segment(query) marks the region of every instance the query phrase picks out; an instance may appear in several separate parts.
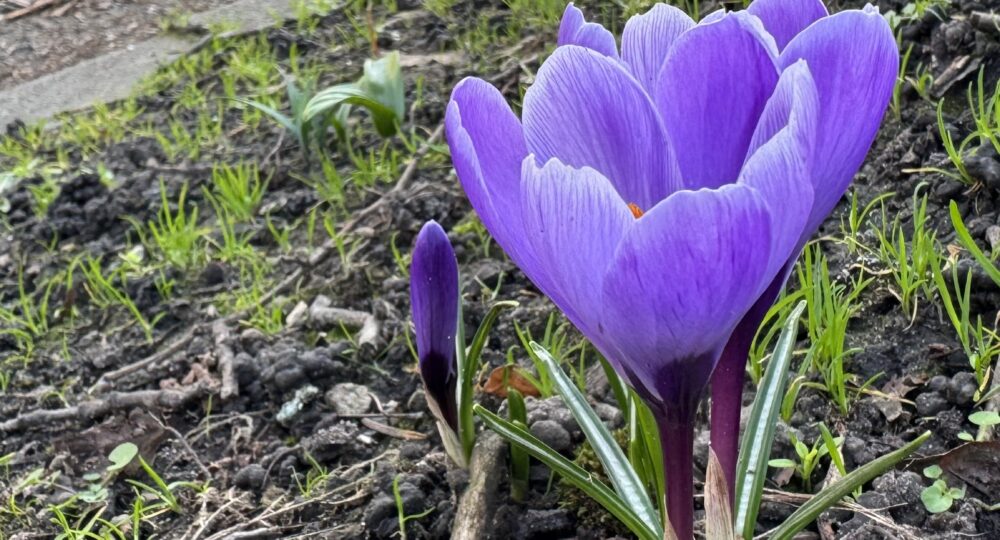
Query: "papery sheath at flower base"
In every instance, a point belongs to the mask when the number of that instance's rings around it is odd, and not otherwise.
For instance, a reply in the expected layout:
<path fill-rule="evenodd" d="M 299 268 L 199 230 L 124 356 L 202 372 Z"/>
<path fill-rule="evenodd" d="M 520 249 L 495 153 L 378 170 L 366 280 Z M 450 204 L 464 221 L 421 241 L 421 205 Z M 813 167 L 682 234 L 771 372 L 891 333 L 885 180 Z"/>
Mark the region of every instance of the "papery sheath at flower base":
<path fill-rule="evenodd" d="M 459 313 L 458 266 L 452 246 L 440 224 L 432 220 L 425 223 L 418 235 L 412 255 L 410 271 L 410 287 L 412 318 L 414 323 L 420 374 L 424 384 L 428 405 L 437 420 L 438 428 L 448 454 L 461 466 L 466 466 L 465 458 L 458 436 L 458 408 L 456 396 L 457 375 L 456 356 L 456 337 Z"/>

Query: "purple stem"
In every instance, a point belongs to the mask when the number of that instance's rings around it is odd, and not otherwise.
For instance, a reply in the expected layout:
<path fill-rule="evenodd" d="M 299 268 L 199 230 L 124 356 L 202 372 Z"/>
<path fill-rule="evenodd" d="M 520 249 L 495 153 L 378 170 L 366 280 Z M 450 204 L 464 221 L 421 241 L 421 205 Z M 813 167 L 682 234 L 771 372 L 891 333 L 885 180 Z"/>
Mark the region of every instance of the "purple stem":
<path fill-rule="evenodd" d="M 778 296 L 790 273 L 793 263 L 788 263 L 761 295 L 736 327 L 724 349 L 711 379 L 711 420 L 710 431 L 712 448 L 718 458 L 726 479 L 731 503 L 734 501 L 740 436 L 740 420 L 742 409 L 742 393 L 746 370 L 746 364 L 755 333 L 772 305 Z"/>
<path fill-rule="evenodd" d="M 731 503 L 735 494 L 735 486 L 740 434 L 740 421 L 742 406 L 742 393 L 745 376 L 747 358 L 754 334 L 760 321 L 755 319 L 751 320 L 749 314 L 739 324 L 725 347 L 711 380 L 711 447 L 718 458 L 726 479 Z"/>
<path fill-rule="evenodd" d="M 665 495 L 668 518 L 677 538 L 681 540 L 693 539 L 693 464 L 694 412 L 678 411 L 676 409 L 661 416 L 658 421 L 662 450 L 664 458 L 665 484 Z"/>

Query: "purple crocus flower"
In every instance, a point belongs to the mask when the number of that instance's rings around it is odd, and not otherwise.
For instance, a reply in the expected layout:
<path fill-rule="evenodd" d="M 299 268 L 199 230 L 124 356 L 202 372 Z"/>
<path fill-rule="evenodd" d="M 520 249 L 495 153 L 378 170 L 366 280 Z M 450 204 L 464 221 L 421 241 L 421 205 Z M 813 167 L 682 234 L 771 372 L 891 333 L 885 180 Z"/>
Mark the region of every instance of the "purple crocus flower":
<path fill-rule="evenodd" d="M 459 308 L 458 266 L 452 246 L 444 230 L 436 221 L 431 220 L 424 225 L 418 235 L 412 255 L 410 273 L 411 285 L 410 289 L 412 315 L 415 331 L 420 374 L 423 380 L 429 407 L 438 420 L 439 429 L 449 451 L 460 464 L 464 461 L 453 453 L 451 443 L 457 444 L 458 418 L 456 395 L 457 376 L 456 357 L 456 337 Z"/>
<path fill-rule="evenodd" d="M 497 90 L 478 78 L 465 79 L 454 89 L 446 116 L 447 135 L 458 177 L 482 222 L 517 265 L 580 329 L 647 403 L 657 417 L 669 479 L 666 503 L 671 526 L 679 538 L 692 538 L 692 422 L 698 401 L 734 331 L 758 303 L 770 302 L 802 244 L 839 199 L 870 144 L 897 72 L 895 45 L 887 26 L 873 8 L 836 14 L 803 29 L 815 17 L 801 10 L 808 0 L 757 0 L 750 11 L 713 13 L 697 24 L 675 7 L 660 4 L 625 24 L 620 55 L 613 35 L 568 5 L 559 33 L 560 46 L 544 63 L 526 94 L 520 122 Z"/>

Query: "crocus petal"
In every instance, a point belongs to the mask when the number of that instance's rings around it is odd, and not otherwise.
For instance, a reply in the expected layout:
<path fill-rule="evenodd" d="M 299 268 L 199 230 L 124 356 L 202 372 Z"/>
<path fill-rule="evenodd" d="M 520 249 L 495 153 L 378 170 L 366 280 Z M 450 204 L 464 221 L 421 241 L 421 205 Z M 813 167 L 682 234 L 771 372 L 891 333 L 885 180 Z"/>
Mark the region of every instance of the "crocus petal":
<path fill-rule="evenodd" d="M 765 28 L 774 38 L 779 49 L 783 49 L 794 37 L 815 21 L 828 15 L 827 9 L 821 0 L 754 0 L 746 10 L 761 19 Z"/>
<path fill-rule="evenodd" d="M 664 4 L 656 4 L 644 14 L 631 17 L 625 25 L 622 36 L 622 60 L 628 65 L 631 72 L 651 96 L 654 94 L 657 78 L 669 51 L 676 38 L 696 24 L 688 15 L 678 8 Z"/>
<path fill-rule="evenodd" d="M 446 134 L 456 172 L 465 192 L 484 225 L 498 243 L 516 263 L 520 264 L 530 257 L 516 240 L 523 236 L 519 220 L 506 219 L 510 214 L 519 214 L 521 163 L 528 154 L 520 123 L 498 90 L 488 83 L 477 78 L 466 78 L 456 86 L 446 112 Z"/>
<path fill-rule="evenodd" d="M 771 228 L 767 205 L 755 188 L 731 183 L 717 190 L 682 191 L 675 193 L 642 216 L 625 234 L 606 273 L 602 289 L 606 308 L 602 314 L 603 332 L 621 358 L 629 359 L 630 381 L 645 397 L 657 403 L 677 404 L 701 392 L 732 330 L 756 298 L 765 275 L 771 250 Z"/>
<path fill-rule="evenodd" d="M 619 240 L 635 220 L 626 203 L 607 179 L 592 168 L 573 168 L 553 159 L 540 168 L 530 155 L 523 163 L 521 217 L 524 222 L 525 238 L 537 257 L 537 266 L 521 268 L 556 304 L 585 335 L 598 337 L 597 329 L 603 301 L 601 293 L 603 270 L 611 260 Z M 603 350 L 599 342 L 594 345 Z"/>
<path fill-rule="evenodd" d="M 665 132 L 654 105 L 637 81 L 617 62 L 585 48 L 568 46 L 558 48 L 541 67 L 534 83 L 525 94 L 522 120 L 528 149 L 542 164 L 553 157 L 570 166 L 593 168 L 610 180 L 624 200 L 648 208 L 680 187 L 681 183 Z"/>
<path fill-rule="evenodd" d="M 575 45 L 588 48 L 606 56 L 617 59 L 618 57 L 617 45 L 614 37 L 609 31 L 599 24 L 585 21 L 582 11 L 569 2 L 566 7 L 560 24 L 558 36 L 558 46 Z"/>
<path fill-rule="evenodd" d="M 417 238 L 413 252 L 410 272 L 411 280 L 411 306 L 421 375 L 427 389 L 452 428 L 456 428 L 453 408 L 455 399 L 450 393 L 454 389 L 455 375 L 455 338 L 458 321 L 458 305 L 459 299 L 458 268 L 455 254 L 444 230 L 434 221 L 429 221 L 422 228 Z"/>
<path fill-rule="evenodd" d="M 719 186 L 736 180 L 760 114 L 778 79 L 778 73 L 767 45 L 753 28 L 756 23 L 752 16 L 738 12 L 729 14 L 714 23 L 696 26 L 677 39 L 660 74 L 657 97 L 657 104 L 676 154 L 685 185 L 690 189 Z"/>
<path fill-rule="evenodd" d="M 801 240 L 812 232 L 803 233 L 813 206 L 813 190 L 810 167 L 815 139 L 818 113 L 818 99 L 815 86 L 804 61 L 800 61 L 783 72 L 773 95 L 766 106 L 752 144 L 757 147 L 744 165 L 738 183 L 751 186 L 760 192 L 770 211 L 773 238 L 767 274 L 769 283 L 775 275 L 783 273 L 783 268 L 788 260 L 797 256 Z M 775 131 L 776 124 L 782 126 Z"/>
<path fill-rule="evenodd" d="M 838 202 L 864 159 L 874 139 L 889 101 L 898 71 L 899 61 L 898 49 L 888 24 L 875 8 L 869 6 L 862 10 L 844 11 L 817 21 L 792 40 L 781 54 L 779 62 L 783 69 L 801 59 L 806 59 L 818 92 L 820 108 L 813 168 L 815 201 L 808 229 L 814 231 Z"/>

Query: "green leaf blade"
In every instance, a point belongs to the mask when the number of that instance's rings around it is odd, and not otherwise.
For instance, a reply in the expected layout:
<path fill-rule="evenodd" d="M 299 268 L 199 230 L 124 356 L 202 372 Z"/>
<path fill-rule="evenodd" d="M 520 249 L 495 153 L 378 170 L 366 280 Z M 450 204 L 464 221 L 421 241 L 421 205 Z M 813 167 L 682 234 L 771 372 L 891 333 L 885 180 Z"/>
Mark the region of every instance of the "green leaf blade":
<path fill-rule="evenodd" d="M 558 392 L 580 426 L 602 464 L 616 491 L 645 522 L 659 527 L 659 516 L 635 470 L 608 429 L 587 402 L 586 398 L 577 388 L 548 352 L 535 342 L 531 342 L 530 346 L 549 372 Z"/>
<path fill-rule="evenodd" d="M 473 406 L 475 412 L 489 428 L 511 443 L 521 447 L 530 454 L 544 463 L 570 483 L 598 502 L 642 540 L 659 540 L 663 537 L 655 531 L 634 512 L 623 499 L 608 487 L 580 467 L 546 445 L 527 431 L 505 420 L 477 404 Z"/>
<path fill-rule="evenodd" d="M 759 386 L 741 445 L 737 467 L 735 505 L 735 529 L 741 532 L 743 538 L 752 538 L 767 472 L 767 466 L 792 358 L 799 319 L 806 307 L 806 301 L 800 301 L 788 316 L 781 332 L 772 357 Z"/>

